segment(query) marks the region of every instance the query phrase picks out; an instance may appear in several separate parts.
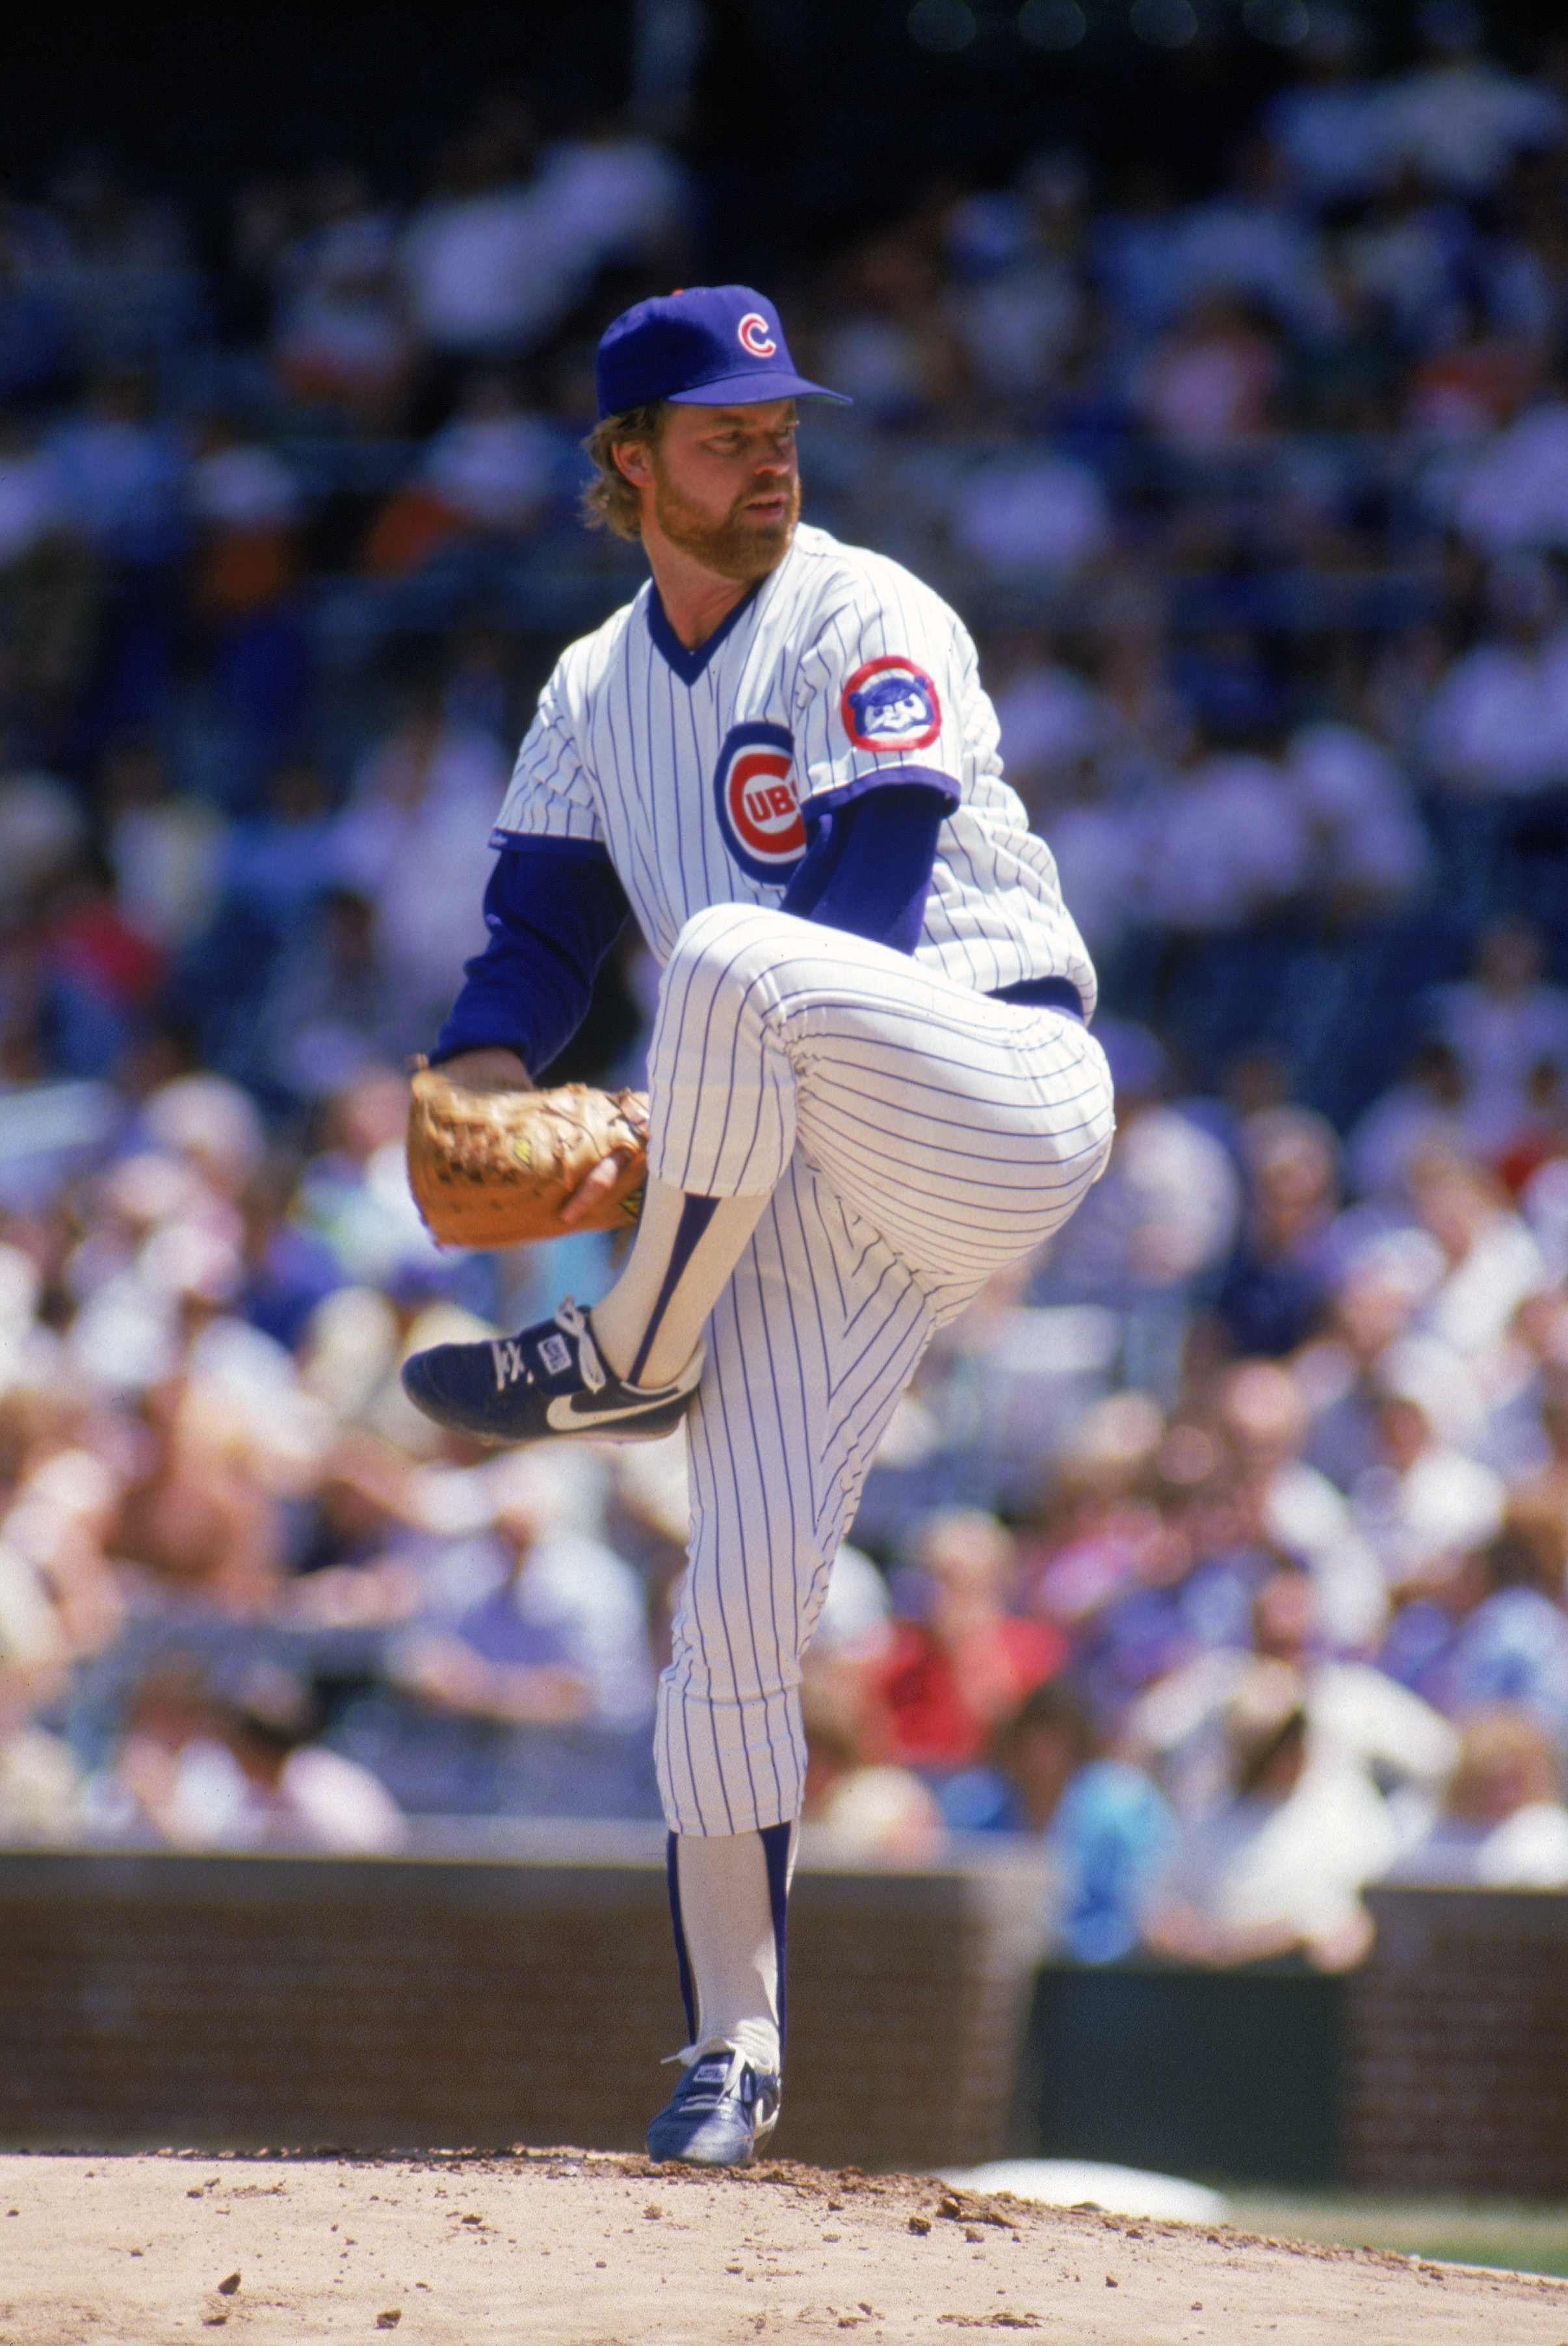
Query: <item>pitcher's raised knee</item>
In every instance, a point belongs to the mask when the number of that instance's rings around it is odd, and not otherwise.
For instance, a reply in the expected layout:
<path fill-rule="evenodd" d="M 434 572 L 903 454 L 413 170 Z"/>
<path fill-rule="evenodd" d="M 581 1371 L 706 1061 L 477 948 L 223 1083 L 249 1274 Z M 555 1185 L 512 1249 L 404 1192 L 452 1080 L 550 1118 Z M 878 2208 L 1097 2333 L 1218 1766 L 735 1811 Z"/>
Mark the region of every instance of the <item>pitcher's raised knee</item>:
<path fill-rule="evenodd" d="M 681 997 L 710 997 L 720 991 L 743 996 L 761 980 L 815 944 L 820 954 L 822 933 L 794 916 L 767 906 L 726 904 L 708 907 L 687 921 L 679 933 L 664 976 L 661 994 L 667 1005 Z"/>

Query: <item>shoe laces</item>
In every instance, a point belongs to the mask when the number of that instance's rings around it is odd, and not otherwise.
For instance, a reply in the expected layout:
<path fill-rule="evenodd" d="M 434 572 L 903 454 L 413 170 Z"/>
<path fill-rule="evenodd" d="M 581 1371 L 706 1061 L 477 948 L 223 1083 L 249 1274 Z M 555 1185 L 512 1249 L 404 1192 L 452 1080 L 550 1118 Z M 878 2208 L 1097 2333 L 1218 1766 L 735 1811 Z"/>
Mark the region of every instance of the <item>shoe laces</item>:
<path fill-rule="evenodd" d="M 759 2096 L 759 2082 L 754 2069 L 737 2054 L 727 2049 L 728 2058 L 725 2054 L 707 2055 L 688 2068 L 677 2089 L 676 2099 L 688 2107 L 716 2107 L 732 2096 L 743 2108 L 749 2108 Z"/>
<path fill-rule="evenodd" d="M 685 2074 L 676 2089 L 675 2099 L 681 2104 L 716 2106 L 732 2093 L 746 2109 L 778 2090 L 778 2077 L 759 2068 L 736 2047 L 723 2042 L 704 2046 L 687 2046 L 665 2058 L 665 2066 L 678 2061 L 685 2065 Z"/>
<path fill-rule="evenodd" d="M 587 1313 L 575 1305 L 572 1298 L 566 1297 L 555 1315 L 555 1324 L 576 1341 L 578 1348 L 578 1364 L 585 1384 L 591 1392 L 599 1392 L 606 1382 L 606 1374 L 598 1355 L 592 1333 Z"/>
<path fill-rule="evenodd" d="M 585 1384 L 591 1392 L 602 1391 L 607 1377 L 596 1348 L 587 1315 L 568 1296 L 555 1315 L 555 1324 L 575 1342 L 577 1365 Z M 492 1340 L 490 1345 L 498 1392 L 504 1392 L 510 1383 L 524 1381 L 530 1373 L 521 1338 Z"/>

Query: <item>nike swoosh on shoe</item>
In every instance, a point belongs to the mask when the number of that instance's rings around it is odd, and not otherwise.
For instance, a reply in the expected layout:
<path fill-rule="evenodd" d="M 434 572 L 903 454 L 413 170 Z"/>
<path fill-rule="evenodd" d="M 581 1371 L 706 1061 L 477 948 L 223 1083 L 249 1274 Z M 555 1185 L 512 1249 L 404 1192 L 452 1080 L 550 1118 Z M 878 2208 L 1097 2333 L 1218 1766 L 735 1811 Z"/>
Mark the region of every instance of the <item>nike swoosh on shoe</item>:
<path fill-rule="evenodd" d="M 552 1398 L 547 1404 L 546 1420 L 554 1431 L 596 1430 L 616 1422 L 646 1418 L 655 1409 L 667 1406 L 680 1395 L 674 1393 L 662 1393 L 655 1400 L 616 1406 L 599 1403 L 594 1396 L 575 1392 Z"/>

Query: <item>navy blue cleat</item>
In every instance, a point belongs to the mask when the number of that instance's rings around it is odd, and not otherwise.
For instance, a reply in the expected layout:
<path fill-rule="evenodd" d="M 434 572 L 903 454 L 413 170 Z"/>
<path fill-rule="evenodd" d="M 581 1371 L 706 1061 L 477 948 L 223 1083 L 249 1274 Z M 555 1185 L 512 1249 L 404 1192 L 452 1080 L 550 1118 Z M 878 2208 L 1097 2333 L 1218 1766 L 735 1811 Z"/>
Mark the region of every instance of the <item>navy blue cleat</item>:
<path fill-rule="evenodd" d="M 487 1443 L 519 1444 L 566 1438 L 594 1438 L 616 1441 L 654 1440 L 672 1431 L 689 1408 L 704 1365 L 701 1347 L 674 1382 L 657 1388 L 638 1388 L 614 1376 L 598 1354 L 588 1315 L 566 1299 L 554 1317 L 508 1338 L 439 1346 L 410 1357 L 402 1370 L 402 1387 L 417 1408 L 438 1423 Z"/>
<path fill-rule="evenodd" d="M 646 2137 L 649 2158 L 708 2167 L 745 2167 L 770 2135 L 779 2118 L 781 2083 L 776 2075 L 757 2071 L 739 2052 L 723 2046 L 698 2058 L 686 2072 L 670 2102 L 653 2120 Z"/>

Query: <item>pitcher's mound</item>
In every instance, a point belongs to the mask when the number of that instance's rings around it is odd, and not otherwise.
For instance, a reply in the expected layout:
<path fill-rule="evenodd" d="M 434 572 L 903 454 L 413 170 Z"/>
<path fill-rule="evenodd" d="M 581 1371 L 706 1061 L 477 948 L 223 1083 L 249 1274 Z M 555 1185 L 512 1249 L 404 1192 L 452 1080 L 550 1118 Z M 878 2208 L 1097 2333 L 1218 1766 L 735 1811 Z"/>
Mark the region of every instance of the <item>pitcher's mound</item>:
<path fill-rule="evenodd" d="M 931 2179 L 835 2174 L 776 2161 L 742 2175 L 705 2175 L 622 2156 L 522 2149 L 506 2155 L 217 2157 L 184 2152 L 125 2157 L 34 2156 L 0 2158 L 0 2340 L 4 2346 L 76 2346 L 108 2340 L 161 2346 L 218 2333 L 259 2346 L 306 2346 L 397 2331 L 400 2346 L 499 2341 L 557 2346 L 728 2346 L 756 2338 L 805 2341 L 855 2330 L 866 2340 L 960 2346 L 971 2332 L 1038 2333 L 1083 2346 L 1152 2346 L 1189 2340 L 1369 2346 L 1568 2346 L 1568 2283 L 1426 2265 L 1375 2251 L 1301 2247 L 1210 2227 L 1040 2207 L 956 2191 Z"/>

